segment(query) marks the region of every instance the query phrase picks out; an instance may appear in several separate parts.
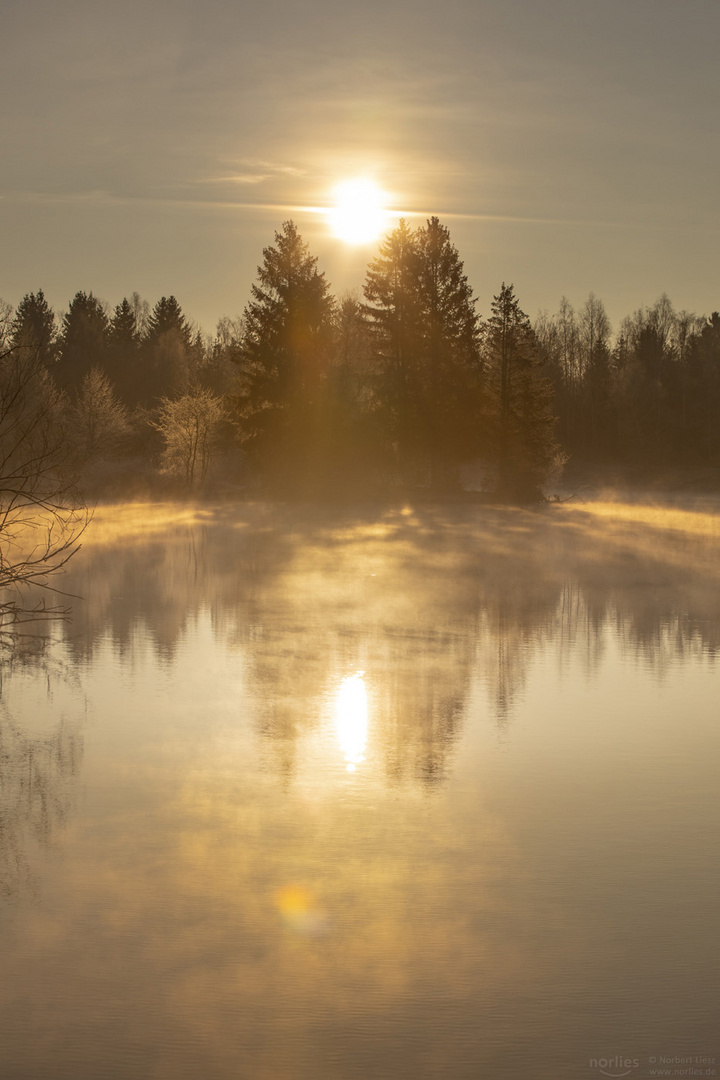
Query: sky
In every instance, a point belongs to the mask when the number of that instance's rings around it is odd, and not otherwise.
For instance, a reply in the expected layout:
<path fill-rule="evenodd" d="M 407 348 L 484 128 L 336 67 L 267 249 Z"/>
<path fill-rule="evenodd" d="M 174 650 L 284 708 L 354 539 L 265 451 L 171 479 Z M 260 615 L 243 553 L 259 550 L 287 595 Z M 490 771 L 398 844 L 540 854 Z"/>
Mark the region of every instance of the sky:
<path fill-rule="evenodd" d="M 525 312 L 556 311 L 563 294 L 578 308 L 592 291 L 604 301 L 613 323 L 666 292 L 677 307 L 707 314 L 720 307 L 718 183 L 720 152 L 718 133 L 720 4 L 714 0 L 369 0 L 361 4 L 340 0 L 125 0 L 8 0 L 2 16 L 4 106 L 0 112 L 0 296 L 13 304 L 40 287 L 59 314 L 78 290 L 92 291 L 113 306 L 135 290 L 151 302 L 174 293 L 189 318 L 211 333 L 220 316 L 242 313 L 265 248 L 286 218 L 293 218 L 336 293 L 362 289 L 366 267 L 378 244 L 351 247 L 333 236 L 322 213 L 338 181 L 370 177 L 388 194 L 387 208 L 418 225 L 433 214 L 449 227 L 484 316 L 503 281 L 512 282 Z"/>

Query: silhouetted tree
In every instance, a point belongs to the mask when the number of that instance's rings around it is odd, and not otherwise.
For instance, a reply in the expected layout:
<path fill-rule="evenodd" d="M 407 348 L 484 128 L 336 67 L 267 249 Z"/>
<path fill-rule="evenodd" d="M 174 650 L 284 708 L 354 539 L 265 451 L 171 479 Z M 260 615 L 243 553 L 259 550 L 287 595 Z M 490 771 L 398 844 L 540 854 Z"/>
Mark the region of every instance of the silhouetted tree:
<path fill-rule="evenodd" d="M 224 315 L 218 321 L 215 337 L 205 344 L 202 362 L 197 366 L 194 377 L 197 384 L 211 390 L 215 393 L 223 396 L 231 393 L 237 376 L 237 363 L 239 359 L 240 344 L 243 333 L 243 324 L 240 316 L 234 320 Z"/>
<path fill-rule="evenodd" d="M 404 218 L 381 244 L 379 254 L 369 265 L 364 286 L 365 305 L 364 310 L 373 343 L 378 373 L 376 390 L 387 436 L 396 445 L 401 473 L 408 479 L 413 474 L 421 437 L 421 417 L 422 383 L 420 375 L 420 359 L 422 355 L 422 332 L 417 239 Z"/>
<path fill-rule="evenodd" d="M 574 453 L 580 448 L 584 437 L 582 411 L 582 389 L 579 332 L 575 311 L 567 298 L 563 296 L 557 313 L 551 317 L 546 313 L 540 314 L 533 324 L 533 330 L 544 357 L 546 374 L 553 384 L 555 406 L 558 416 L 558 433 L 561 444 Z"/>
<path fill-rule="evenodd" d="M 611 359 L 610 339 L 611 327 L 603 303 L 592 292 L 580 311 L 577 326 L 577 342 L 580 377 L 581 426 L 576 435 L 585 453 L 591 456 L 602 455 L 615 444 L 615 437 L 612 408 Z"/>
<path fill-rule="evenodd" d="M 54 313 L 47 302 L 41 289 L 37 293 L 26 294 L 21 301 L 15 313 L 10 336 L 10 347 L 30 349 L 42 364 L 52 368 L 56 355 L 56 330 Z"/>
<path fill-rule="evenodd" d="M 435 216 L 414 232 L 403 219 L 381 246 L 379 255 L 369 266 L 365 286 L 365 314 L 373 343 L 377 369 L 376 394 L 388 437 L 396 447 L 400 471 L 406 480 L 429 478 L 431 483 L 447 483 L 459 462 L 477 452 L 480 400 L 479 323 L 474 299 L 457 250 L 450 238 L 449 230 Z"/>
<path fill-rule="evenodd" d="M 9 303 L 0 297 L 0 353 L 4 353 L 9 344 L 12 331 L 13 317 L 13 306 Z"/>
<path fill-rule="evenodd" d="M 646 468 L 654 468 L 696 459 L 700 452 L 697 435 L 705 426 L 699 416 L 705 413 L 705 403 L 698 408 L 698 395 L 703 398 L 709 389 L 706 381 L 699 373 L 697 344 L 703 332 L 702 320 L 686 312 L 676 313 L 668 297 L 663 294 L 653 307 L 638 310 L 623 322 L 614 354 L 617 377 L 617 391 L 620 434 L 625 458 Z"/>
<path fill-rule="evenodd" d="M 187 348 L 190 344 L 190 332 L 185 317 L 179 304 L 175 297 L 171 295 L 170 297 L 162 297 L 156 304 L 150 316 L 144 338 L 146 344 L 154 345 L 162 341 L 166 334 L 176 335 Z"/>
<path fill-rule="evenodd" d="M 107 338 L 109 346 L 125 351 L 130 351 L 135 349 L 139 346 L 140 340 L 135 312 L 129 300 L 125 298 L 115 308 L 114 313 L 109 325 Z"/>
<path fill-rule="evenodd" d="M 540 494 L 542 484 L 553 467 L 558 451 L 554 430 L 555 422 L 552 406 L 552 385 L 543 373 L 543 363 L 529 319 L 520 308 L 512 287 L 503 283 L 499 295 L 495 296 L 485 331 L 484 353 L 485 371 L 491 398 L 491 417 L 498 470 L 498 493 L 504 497 L 534 498 Z"/>
<path fill-rule="evenodd" d="M 686 438 L 691 439 L 693 457 L 716 465 L 720 464 L 720 313 L 713 312 L 690 343 L 687 359 L 688 374 L 685 410 L 686 414 Z"/>
<path fill-rule="evenodd" d="M 187 384 L 191 375 L 192 355 L 192 332 L 178 302 L 174 296 L 160 298 L 152 310 L 142 341 L 142 354 L 140 371 L 138 399 L 146 404 L 171 391 L 177 391 Z"/>
<path fill-rule="evenodd" d="M 333 302 L 324 274 L 318 271 L 316 257 L 312 256 L 293 222 L 287 220 L 275 235 L 275 246 L 263 249 L 263 265 L 258 268 L 258 282 L 252 285 L 252 299 L 243 314 L 244 328 L 238 351 L 239 375 L 233 401 L 237 414 L 241 439 L 268 475 L 295 475 L 315 469 L 324 452 L 323 409 L 324 382 L 333 338 L 332 316 Z"/>
<path fill-rule="evenodd" d="M 421 376 L 423 382 L 421 404 L 422 437 L 428 452 L 431 482 L 447 481 L 447 471 L 464 458 L 472 457 L 478 450 L 477 428 L 481 407 L 480 388 L 479 321 L 475 308 L 476 303 L 456 247 L 451 243 L 449 231 L 435 216 L 416 232 L 419 309 L 422 333 Z"/>
<path fill-rule="evenodd" d="M 362 307 L 355 293 L 347 293 L 335 304 L 333 321 L 333 346 L 323 383 L 323 433 L 326 449 L 325 482 L 354 492 L 375 485 L 385 466 L 386 449 L 376 393 L 375 376 L 376 372 L 371 341 Z"/>
<path fill-rule="evenodd" d="M 140 362 L 141 357 L 140 350 L 141 338 L 138 327 L 135 307 L 128 298 L 124 298 L 116 307 L 108 329 L 106 370 L 111 381 L 124 401 L 130 405 L 136 404 L 139 396 L 139 381 L 141 377 Z"/>
<path fill-rule="evenodd" d="M 93 294 L 80 291 L 75 295 L 63 320 L 59 341 L 58 358 L 56 368 L 58 384 L 67 390 L 78 386 L 93 367 L 104 367 L 108 344 L 108 318 L 103 305 Z"/>
<path fill-rule="evenodd" d="M 87 519 L 85 506 L 75 489 L 73 478 L 68 469 L 71 442 L 64 421 L 67 400 L 58 390 L 43 361 L 43 350 L 41 342 L 34 347 L 27 345 L 13 346 L 0 357 L 0 639 L 12 635 L 15 624 L 63 612 L 28 599 L 28 586 L 46 587 L 75 552 Z M 21 342 L 30 339 L 21 334 Z"/>

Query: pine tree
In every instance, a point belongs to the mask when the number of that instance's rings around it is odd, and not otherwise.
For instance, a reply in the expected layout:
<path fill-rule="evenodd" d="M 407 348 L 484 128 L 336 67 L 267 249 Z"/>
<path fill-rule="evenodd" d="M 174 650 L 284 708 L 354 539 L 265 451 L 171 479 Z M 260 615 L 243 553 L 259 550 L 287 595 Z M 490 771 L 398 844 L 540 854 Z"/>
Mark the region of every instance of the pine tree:
<path fill-rule="evenodd" d="M 275 235 L 275 246 L 263 249 L 263 266 L 258 267 L 258 282 L 252 285 L 252 299 L 243 312 L 244 330 L 238 351 L 240 372 L 234 401 L 244 442 L 269 473 L 279 474 L 311 469 L 321 439 L 322 395 L 332 340 L 333 302 L 326 279 L 292 221 L 286 221 Z"/>
<path fill-rule="evenodd" d="M 56 370 L 59 384 L 64 388 L 78 387 L 93 367 L 104 367 L 107 353 L 108 319 L 102 303 L 92 294 L 79 291 L 72 300 L 64 317 L 59 342 L 59 356 Z"/>
<path fill-rule="evenodd" d="M 32 349 L 40 361 L 48 367 L 53 365 L 56 355 L 56 330 L 54 313 L 47 302 L 41 289 L 36 293 L 29 293 L 24 296 L 17 308 L 10 333 L 10 347 Z"/>
<path fill-rule="evenodd" d="M 498 494 L 504 497 L 527 499 L 541 495 L 541 487 L 552 467 L 558 451 L 554 433 L 555 422 L 552 406 L 552 385 L 542 372 L 542 361 L 528 317 L 520 308 L 512 286 L 503 284 L 499 295 L 494 297 L 491 312 L 485 331 L 485 372 L 492 403 L 491 410 L 498 475 Z"/>

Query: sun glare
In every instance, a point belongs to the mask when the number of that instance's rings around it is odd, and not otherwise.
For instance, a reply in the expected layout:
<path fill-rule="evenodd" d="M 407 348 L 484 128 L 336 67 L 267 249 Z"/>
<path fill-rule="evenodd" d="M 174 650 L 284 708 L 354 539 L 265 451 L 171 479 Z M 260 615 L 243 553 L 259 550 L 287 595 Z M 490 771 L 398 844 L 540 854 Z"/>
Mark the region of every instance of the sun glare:
<path fill-rule="evenodd" d="M 335 236 L 347 243 L 359 245 L 373 242 L 386 228 L 388 214 L 383 205 L 385 194 L 373 181 L 365 179 L 352 179 L 339 184 L 334 190 L 335 205 L 329 212 L 329 221 Z"/>
<path fill-rule="evenodd" d="M 364 762 L 368 733 L 368 705 L 367 692 L 362 671 L 344 678 L 338 690 L 335 703 L 335 724 L 339 743 L 345 759 L 347 772 L 354 772 L 358 764 Z"/>

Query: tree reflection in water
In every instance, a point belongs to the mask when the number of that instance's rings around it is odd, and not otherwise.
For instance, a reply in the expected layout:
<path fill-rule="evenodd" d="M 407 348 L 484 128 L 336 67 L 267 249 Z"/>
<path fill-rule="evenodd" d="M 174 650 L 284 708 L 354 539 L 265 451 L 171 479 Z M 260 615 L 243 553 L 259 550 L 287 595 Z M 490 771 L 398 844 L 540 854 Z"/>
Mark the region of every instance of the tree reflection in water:
<path fill-rule="evenodd" d="M 175 507 L 101 510 L 66 587 L 86 597 L 53 653 L 81 671 L 92 709 L 83 804 L 65 835 L 67 858 L 43 879 L 43 903 L 26 904 L 3 940 L 4 987 L 0 987 L 4 1068 L 12 1076 L 168 1078 L 440 1076 L 555 1076 L 570 1079 L 609 1038 L 649 1056 L 669 1029 L 683 1032 L 697 1049 L 712 1027 L 717 874 L 710 860 L 717 816 L 715 699 L 712 666 L 720 627 L 716 533 L 566 507 L 534 512 L 476 506 L 354 510 L 250 505 L 229 509 Z M 82 746 L 61 735 L 56 702 L 44 709 L 53 722 L 23 732 L 8 682 L 2 749 L 15 765 L 3 808 L 14 823 L 3 856 L 12 870 L 66 814 Z M 29 802 L 22 780 L 30 758 L 41 763 Z"/>
<path fill-rule="evenodd" d="M 35 867 L 39 853 L 48 847 L 66 822 L 75 798 L 76 783 L 83 759 L 83 737 L 79 724 L 53 709 L 52 699 L 54 690 L 67 675 L 41 651 L 37 653 L 7 655 L 0 665 L 1 686 L 0 693 L 0 898 L 9 899 L 37 887 Z M 29 680 L 46 689 L 46 715 L 43 722 L 13 706 L 14 682 Z"/>
<path fill-rule="evenodd" d="M 202 613 L 210 616 L 214 634 L 245 656 L 252 713 L 266 743 L 268 765 L 290 780 L 295 772 L 298 741 L 315 730 L 323 714 L 323 696 L 360 670 L 373 690 L 375 735 L 383 749 L 385 777 L 391 783 L 417 782 L 430 788 L 444 778 L 474 680 L 486 688 L 499 730 L 505 730 L 521 697 L 530 662 L 549 643 L 558 647 L 560 663 L 581 649 L 587 672 L 598 669 L 610 626 L 626 653 L 659 668 L 690 654 L 716 655 L 719 634 L 717 536 L 710 515 L 614 515 L 592 508 L 550 507 L 537 511 L 479 506 L 422 505 L 402 508 L 249 504 L 238 507 L 157 510 L 152 529 L 113 528 L 125 519 L 121 511 L 108 511 L 68 576 L 67 588 L 86 598 L 76 605 L 67 643 L 74 660 L 88 659 L 108 632 L 118 653 L 129 656 L 140 640 L 169 663 L 186 628 Z"/>

